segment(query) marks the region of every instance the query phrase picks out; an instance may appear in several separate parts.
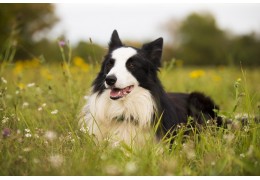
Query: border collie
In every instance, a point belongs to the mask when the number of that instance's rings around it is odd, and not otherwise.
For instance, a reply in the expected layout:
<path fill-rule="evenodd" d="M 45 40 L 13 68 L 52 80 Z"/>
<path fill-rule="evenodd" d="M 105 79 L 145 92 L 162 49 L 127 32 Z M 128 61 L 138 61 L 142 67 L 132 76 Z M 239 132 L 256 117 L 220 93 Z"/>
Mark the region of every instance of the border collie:
<path fill-rule="evenodd" d="M 140 49 L 133 47 L 124 45 L 121 41 L 116 30 L 114 30 L 111 37 L 107 54 L 104 58 L 101 69 L 93 83 L 90 95 L 87 103 L 83 108 L 81 112 L 81 124 L 86 125 L 90 134 L 95 136 L 98 140 L 107 139 L 115 141 L 123 141 L 128 144 L 134 141 L 139 143 L 145 140 L 145 134 L 151 130 L 153 126 L 159 124 L 159 128 L 157 128 L 156 136 L 160 138 L 173 135 L 177 126 L 182 123 L 187 123 L 189 117 L 192 117 L 194 124 L 201 124 L 210 119 L 216 119 L 218 125 L 221 125 L 221 119 L 218 118 L 214 111 L 219 109 L 217 105 L 208 97 L 201 93 L 195 92 L 189 94 L 183 93 L 166 93 L 160 81 L 157 76 L 161 64 L 161 60 L 163 44 L 163 39 L 159 38 L 149 43 L 143 45 Z"/>

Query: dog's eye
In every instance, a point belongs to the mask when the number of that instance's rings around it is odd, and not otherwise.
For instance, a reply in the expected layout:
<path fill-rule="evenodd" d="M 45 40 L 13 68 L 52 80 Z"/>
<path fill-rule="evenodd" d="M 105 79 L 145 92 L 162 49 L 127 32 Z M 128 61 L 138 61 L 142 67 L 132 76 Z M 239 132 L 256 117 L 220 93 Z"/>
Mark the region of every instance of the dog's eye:
<path fill-rule="evenodd" d="M 130 69 L 134 69 L 135 67 L 135 65 L 131 62 L 127 64 L 127 67 Z"/>
<path fill-rule="evenodd" d="M 134 61 L 131 57 L 126 64 L 127 68 L 130 69 L 134 69 L 135 67 L 135 65 L 133 61 Z"/>
<path fill-rule="evenodd" d="M 115 63 L 114 59 L 110 59 L 107 64 L 107 68 L 112 68 L 114 65 L 114 61 Z"/>

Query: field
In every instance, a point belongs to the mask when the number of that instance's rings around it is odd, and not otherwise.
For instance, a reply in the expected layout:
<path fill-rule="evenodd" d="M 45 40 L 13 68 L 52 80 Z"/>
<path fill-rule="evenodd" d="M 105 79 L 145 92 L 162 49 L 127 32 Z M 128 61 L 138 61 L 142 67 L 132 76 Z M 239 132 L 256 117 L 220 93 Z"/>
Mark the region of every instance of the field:
<path fill-rule="evenodd" d="M 82 106 L 86 102 L 88 90 L 100 66 L 87 65 L 82 59 L 78 57 L 73 59 L 70 65 L 66 63 L 60 64 L 45 64 L 36 59 L 23 62 L 1 64 L 0 78 L 0 128 L 1 132 L 0 141 L 0 175 L 260 175 L 260 124 L 254 121 L 254 117 L 260 115 L 260 79 L 259 68 L 219 67 L 214 68 L 188 67 L 180 65 L 169 64 L 161 68 L 160 77 L 164 86 L 167 91 L 183 92 L 202 91 L 212 97 L 221 108 L 219 114 L 233 120 L 233 124 L 225 128 L 216 128 L 210 123 L 198 133 L 192 133 L 183 140 L 183 129 L 178 133 L 171 152 L 165 142 L 152 143 L 148 140 L 147 144 L 142 147 L 130 147 L 121 143 L 112 144 L 107 141 L 97 143 L 85 130 L 78 127 L 77 116 Z M 248 123 L 242 126 L 240 121 L 235 119 L 240 115 L 247 116 Z"/>

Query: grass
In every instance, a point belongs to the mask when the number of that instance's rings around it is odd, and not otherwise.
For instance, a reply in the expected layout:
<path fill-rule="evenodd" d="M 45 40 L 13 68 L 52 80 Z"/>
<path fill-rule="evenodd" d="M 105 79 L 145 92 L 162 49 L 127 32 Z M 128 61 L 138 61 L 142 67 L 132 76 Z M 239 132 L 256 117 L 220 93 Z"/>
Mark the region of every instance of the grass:
<path fill-rule="evenodd" d="M 99 67 L 88 65 L 78 58 L 69 64 L 65 61 L 62 66 L 58 64 L 43 64 L 36 60 L 27 62 L 1 65 L 0 84 L 0 129 L 2 133 L 0 137 L 0 175 L 260 175 L 260 125 L 252 120 L 251 115 L 259 116 L 259 100 L 260 84 L 259 69 L 241 69 L 233 67 L 203 68 L 191 67 L 187 68 L 167 66 L 161 70 L 160 77 L 164 86 L 167 91 L 179 91 L 183 92 L 202 91 L 211 96 L 221 108 L 220 114 L 232 119 L 238 114 L 245 114 L 249 116 L 249 124 L 242 126 L 238 120 L 226 129 L 218 129 L 209 124 L 198 133 L 192 133 L 183 140 L 183 129 L 178 133 L 171 152 L 168 149 L 168 145 L 161 143 L 153 143 L 149 141 L 141 148 L 129 147 L 122 144 L 112 144 L 106 141 L 95 143 L 85 130 L 78 128 L 77 116 L 85 101 L 84 97 L 87 93 Z"/>

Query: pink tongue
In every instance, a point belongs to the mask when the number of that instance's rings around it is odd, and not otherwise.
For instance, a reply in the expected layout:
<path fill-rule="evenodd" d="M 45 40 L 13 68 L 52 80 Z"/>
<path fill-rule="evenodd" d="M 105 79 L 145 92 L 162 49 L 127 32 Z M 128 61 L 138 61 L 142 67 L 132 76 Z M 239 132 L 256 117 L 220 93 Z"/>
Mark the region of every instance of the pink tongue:
<path fill-rule="evenodd" d="M 113 100 L 113 98 L 116 99 L 123 97 L 125 95 L 129 94 L 131 91 L 133 87 L 134 86 L 129 86 L 123 89 L 119 89 L 115 88 L 116 89 L 111 89 L 110 94 L 110 96 Z"/>
<path fill-rule="evenodd" d="M 115 98 L 119 98 L 123 96 L 123 90 L 119 89 L 112 89 L 110 93 L 110 97 Z"/>

